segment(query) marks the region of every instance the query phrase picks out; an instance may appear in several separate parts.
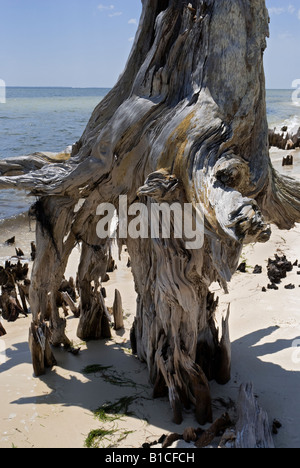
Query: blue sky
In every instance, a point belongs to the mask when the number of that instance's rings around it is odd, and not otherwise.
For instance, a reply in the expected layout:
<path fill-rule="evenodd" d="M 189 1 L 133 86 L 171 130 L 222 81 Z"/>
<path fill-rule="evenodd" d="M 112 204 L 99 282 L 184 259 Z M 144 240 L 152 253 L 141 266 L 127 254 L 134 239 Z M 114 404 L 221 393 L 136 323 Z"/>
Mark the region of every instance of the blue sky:
<path fill-rule="evenodd" d="M 300 0 L 267 0 L 266 3 L 268 8 L 271 21 L 270 26 L 270 38 L 268 41 L 268 47 L 265 53 L 265 70 L 267 82 L 267 88 L 288 89 L 291 87 L 293 81 L 300 78 Z"/>
<path fill-rule="evenodd" d="M 124 67 L 131 49 L 141 11 L 141 0 L 0 0 L 0 78 L 5 79 L 7 86 L 58 86 L 91 87 L 109 87 L 113 86 Z"/>
<path fill-rule="evenodd" d="M 0 0 L 0 78 L 4 80 L 8 86 L 62 86 L 87 87 L 112 87 L 124 68 L 136 32 L 141 10 L 141 0 Z M 268 41 L 268 47 L 265 57 L 265 68 L 268 88 L 290 88 L 293 80 L 300 79 L 300 0 L 267 0 L 271 21 L 271 37 Z"/>

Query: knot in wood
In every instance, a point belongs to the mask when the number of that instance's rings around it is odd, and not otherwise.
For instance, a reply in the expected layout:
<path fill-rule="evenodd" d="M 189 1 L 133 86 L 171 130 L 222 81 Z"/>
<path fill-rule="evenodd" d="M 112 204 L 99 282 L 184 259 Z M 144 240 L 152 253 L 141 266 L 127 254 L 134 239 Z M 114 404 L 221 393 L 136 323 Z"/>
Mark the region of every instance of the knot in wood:
<path fill-rule="evenodd" d="M 145 185 L 139 188 L 138 193 L 137 191 L 138 196 L 147 196 L 159 201 L 162 200 L 166 201 L 170 196 L 174 199 L 174 193 L 178 186 L 179 182 L 175 175 L 170 175 L 167 171 L 161 170 L 150 174 L 146 180 Z"/>
<path fill-rule="evenodd" d="M 216 164 L 214 170 L 214 175 L 217 180 L 224 185 L 238 190 L 242 192 L 246 190 L 249 186 L 250 182 L 250 172 L 248 164 L 241 158 L 233 153 L 228 153 L 220 158 Z"/>

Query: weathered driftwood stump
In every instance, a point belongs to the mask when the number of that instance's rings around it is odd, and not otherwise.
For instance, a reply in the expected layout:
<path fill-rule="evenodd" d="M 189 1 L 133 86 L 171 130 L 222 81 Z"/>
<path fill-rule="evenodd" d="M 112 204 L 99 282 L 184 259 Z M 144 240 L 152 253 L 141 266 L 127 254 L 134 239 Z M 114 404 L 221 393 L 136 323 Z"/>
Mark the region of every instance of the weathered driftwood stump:
<path fill-rule="evenodd" d="M 198 422 L 203 423 L 212 419 L 211 400 L 208 381 L 214 378 L 222 384 L 230 379 L 230 348 L 227 317 L 223 325 L 223 335 L 219 336 L 214 319 L 218 301 L 209 291 L 210 284 L 217 280 L 224 288 L 236 270 L 243 244 L 253 242 L 267 242 L 270 236 L 269 223 L 274 223 L 283 229 L 291 229 L 300 218 L 300 185 L 292 179 L 280 176 L 272 167 L 269 157 L 263 58 L 268 32 L 268 15 L 264 0 L 229 2 L 225 0 L 195 0 L 190 4 L 182 0 L 144 0 L 141 21 L 127 65 L 117 84 L 94 111 L 82 137 L 74 146 L 71 157 L 63 162 L 51 162 L 41 154 L 1 163 L 0 189 L 13 187 L 27 190 L 39 198 L 36 208 L 37 226 L 37 246 L 30 297 L 34 325 L 41 330 L 49 306 L 51 311 L 51 344 L 69 344 L 65 332 L 65 320 L 59 316 L 54 298 L 64 273 L 68 257 L 76 244 L 81 242 L 83 251 L 79 272 L 81 315 L 80 336 L 108 336 L 107 317 L 100 290 L 101 272 L 106 270 L 110 242 L 96 237 L 97 207 L 102 202 L 113 203 L 118 211 L 118 197 L 127 195 L 129 205 L 138 201 L 149 207 L 156 202 L 180 206 L 191 204 L 203 213 L 204 241 L 197 249 L 189 247 L 185 239 L 172 234 L 168 239 L 157 237 L 120 239 L 127 245 L 138 297 L 136 318 L 131 333 L 133 347 L 140 359 L 147 363 L 155 395 L 168 394 L 176 422 L 182 421 L 182 405 L 195 405 Z M 75 207 L 81 199 L 83 205 Z"/>
<path fill-rule="evenodd" d="M 236 438 L 235 447 L 239 449 L 244 448 L 275 448 L 271 432 L 271 427 L 267 413 L 260 407 L 255 397 L 252 383 L 241 385 L 237 406 L 237 414 L 238 418 L 236 426 Z"/>

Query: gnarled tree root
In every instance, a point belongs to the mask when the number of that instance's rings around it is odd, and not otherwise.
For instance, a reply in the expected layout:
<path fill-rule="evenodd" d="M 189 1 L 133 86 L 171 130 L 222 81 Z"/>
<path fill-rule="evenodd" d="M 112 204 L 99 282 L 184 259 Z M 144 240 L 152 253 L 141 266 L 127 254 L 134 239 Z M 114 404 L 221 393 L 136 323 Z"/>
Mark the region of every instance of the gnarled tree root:
<path fill-rule="evenodd" d="M 268 13 L 264 0 L 229 2 L 225 0 L 194 0 L 192 7 L 183 0 L 144 0 L 141 21 L 126 68 L 115 86 L 95 109 L 79 142 L 74 145 L 69 160 L 66 155 L 52 163 L 39 156 L 0 163 L 0 189 L 24 189 L 38 197 L 35 212 L 37 220 L 37 248 L 30 292 L 30 302 L 34 324 L 43 323 L 50 309 L 53 344 L 66 344 L 64 322 L 59 317 L 55 297 L 64 273 L 69 255 L 77 243 L 82 243 L 82 255 L 79 269 L 80 313 L 79 335 L 85 338 L 109 335 L 107 318 L 100 293 L 107 248 L 96 236 L 97 204 L 103 202 L 114 205 L 120 196 L 127 195 L 129 207 L 139 199 L 146 208 L 156 203 L 192 205 L 194 212 L 203 214 L 200 223 L 195 215 L 196 237 L 204 238 L 202 247 L 192 247 L 185 237 L 134 239 L 127 232 L 118 239 L 127 244 L 138 297 L 136 318 L 131 335 L 133 348 L 140 359 L 147 363 L 151 380 L 155 386 L 154 394 L 161 394 L 167 387 L 176 422 L 182 419 L 181 405 L 195 405 L 198 421 L 211 420 L 211 408 L 208 381 L 213 378 L 224 384 L 230 377 L 230 344 L 227 318 L 223 324 L 223 337 L 219 339 L 214 321 L 215 304 L 209 294 L 209 286 L 217 280 L 224 289 L 236 270 L 244 243 L 268 241 L 271 233 L 269 223 L 274 223 L 283 229 L 289 229 L 300 220 L 300 184 L 275 172 L 269 158 L 263 58 L 268 32 Z M 44 355 L 39 348 L 37 332 L 31 340 L 38 372 L 43 370 Z"/>

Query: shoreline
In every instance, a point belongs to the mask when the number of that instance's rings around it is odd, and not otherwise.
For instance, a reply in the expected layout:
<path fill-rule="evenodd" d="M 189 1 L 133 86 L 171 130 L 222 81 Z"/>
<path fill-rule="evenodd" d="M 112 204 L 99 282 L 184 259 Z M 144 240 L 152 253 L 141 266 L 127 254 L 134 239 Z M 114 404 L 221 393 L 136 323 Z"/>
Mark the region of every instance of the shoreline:
<path fill-rule="evenodd" d="M 177 426 L 172 421 L 172 414 L 167 398 L 152 399 L 152 388 L 149 383 L 147 367 L 131 354 L 129 335 L 135 312 L 136 295 L 130 269 L 127 265 L 128 255 L 123 251 L 122 260 L 114 253 L 118 269 L 109 274 L 110 281 L 104 284 L 107 294 L 106 305 L 111 308 L 116 288 L 120 291 L 123 303 L 125 330 L 117 332 L 112 330 L 112 339 L 83 343 L 76 337 L 77 321 L 71 314 L 67 319 L 67 335 L 81 350 L 77 357 L 61 349 L 53 349 L 58 365 L 41 378 L 34 378 L 27 339 L 31 316 L 25 318 L 21 317 L 14 323 L 4 323 L 7 333 L 0 341 L 6 348 L 0 348 L 0 448 L 82 448 L 91 430 L 106 431 L 99 446 L 119 448 L 141 448 L 145 442 L 152 443 L 163 435 L 173 432 L 182 434 L 186 427 L 198 427 L 193 411 L 185 411 L 183 425 Z M 244 248 L 241 260 L 246 262 L 246 273 L 237 272 L 229 285 L 229 294 L 225 295 L 215 283 L 210 290 L 220 296 L 220 313 L 231 303 L 230 331 L 232 346 L 232 380 L 223 387 L 214 382 L 210 383 L 213 402 L 214 420 L 224 412 L 224 405 L 236 400 L 241 383 L 252 381 L 260 406 L 268 412 L 270 423 L 275 419 L 281 421 L 282 427 L 274 438 L 276 448 L 300 448 L 299 412 L 300 404 L 299 384 L 300 356 L 293 344 L 300 338 L 300 277 L 296 266 L 279 286 L 279 290 L 261 291 L 269 283 L 266 270 L 268 258 L 285 254 L 292 263 L 300 259 L 300 224 L 292 230 L 280 231 L 275 227 L 270 241 L 266 244 L 249 245 Z M 14 247 L 3 246 L 6 239 L 16 234 L 16 247 L 23 248 L 26 258 L 30 251 L 30 241 L 34 239 L 34 231 L 29 229 L 28 220 L 26 216 L 5 224 L 5 230 L 0 227 L 0 259 L 15 254 Z M 115 403 L 124 398 L 128 398 L 130 415 L 109 421 L 96 419 L 93 411 L 108 402 Z M 282 150 L 271 150 L 271 157 L 276 169 L 288 175 L 299 176 L 298 165 L 300 159 L 300 151 L 296 150 L 295 164 L 292 168 L 281 167 Z M 80 252 L 74 249 L 67 268 L 66 277 L 74 276 Z M 99 369 L 90 374 L 84 373 L 82 369 L 96 364 Z M 262 265 L 262 273 L 257 275 L 252 273 L 255 265 Z M 296 288 L 292 290 L 284 288 L 292 282 Z"/>

